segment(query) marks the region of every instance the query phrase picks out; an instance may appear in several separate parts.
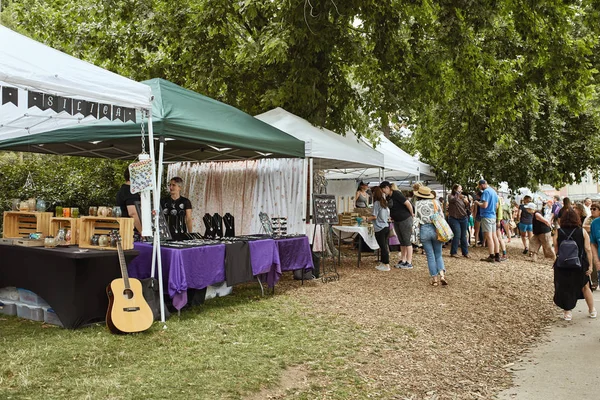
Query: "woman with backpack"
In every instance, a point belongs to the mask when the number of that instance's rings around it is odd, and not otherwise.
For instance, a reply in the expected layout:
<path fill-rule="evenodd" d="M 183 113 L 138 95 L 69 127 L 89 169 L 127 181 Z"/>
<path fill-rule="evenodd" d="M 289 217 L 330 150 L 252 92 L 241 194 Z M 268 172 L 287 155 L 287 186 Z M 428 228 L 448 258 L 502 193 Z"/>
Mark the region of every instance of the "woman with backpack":
<path fill-rule="evenodd" d="M 564 310 L 564 320 L 568 321 L 572 320 L 572 310 L 575 306 L 578 299 L 584 298 L 587 304 L 590 318 L 596 318 L 597 312 L 594 306 L 594 301 L 590 285 L 590 276 L 592 272 L 591 262 L 592 258 L 589 234 L 581 228 L 580 220 L 576 212 L 571 208 L 564 208 L 560 220 L 560 227 L 554 237 L 554 245 L 557 250 L 557 256 L 554 266 L 554 303 Z"/>

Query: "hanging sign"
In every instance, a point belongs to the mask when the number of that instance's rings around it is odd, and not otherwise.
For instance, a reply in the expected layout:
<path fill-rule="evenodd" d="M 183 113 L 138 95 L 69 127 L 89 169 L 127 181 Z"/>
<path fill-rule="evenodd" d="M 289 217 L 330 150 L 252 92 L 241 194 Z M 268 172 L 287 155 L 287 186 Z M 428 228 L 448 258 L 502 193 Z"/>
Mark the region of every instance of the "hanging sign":
<path fill-rule="evenodd" d="M 72 116 L 79 115 L 86 117 L 91 117 L 98 119 L 118 120 L 125 122 L 131 121 L 136 122 L 136 113 L 134 108 L 130 108 L 114 105 L 88 101 L 80 99 L 58 96 L 47 93 L 29 90 L 27 94 L 27 110 L 36 107 L 41 111 L 50 109 L 57 113 L 64 112 Z M 19 103 L 18 89 L 13 87 L 2 86 L 0 92 L 2 106 L 3 105 L 10 103 L 18 107 Z"/>

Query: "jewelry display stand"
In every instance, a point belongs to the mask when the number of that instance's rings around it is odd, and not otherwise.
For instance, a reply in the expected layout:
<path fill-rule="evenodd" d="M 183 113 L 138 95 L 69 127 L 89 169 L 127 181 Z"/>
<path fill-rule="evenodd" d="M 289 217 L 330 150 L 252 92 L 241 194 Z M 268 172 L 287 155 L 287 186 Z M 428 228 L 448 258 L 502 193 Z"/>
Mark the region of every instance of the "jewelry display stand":
<path fill-rule="evenodd" d="M 338 219 L 336 199 L 334 195 L 320 194 L 315 194 L 313 197 L 313 219 L 315 226 L 313 234 L 313 238 L 317 237 L 316 230 L 320 228 L 321 249 L 326 249 L 326 238 L 331 225 L 338 225 Z M 324 283 L 332 281 L 338 281 L 340 277 L 337 271 L 335 258 L 326 251 L 323 251 L 321 261 L 321 278 Z"/>
<path fill-rule="evenodd" d="M 235 237 L 235 218 L 232 214 L 228 213 L 226 213 L 223 217 L 223 222 L 225 229 L 225 237 Z"/>

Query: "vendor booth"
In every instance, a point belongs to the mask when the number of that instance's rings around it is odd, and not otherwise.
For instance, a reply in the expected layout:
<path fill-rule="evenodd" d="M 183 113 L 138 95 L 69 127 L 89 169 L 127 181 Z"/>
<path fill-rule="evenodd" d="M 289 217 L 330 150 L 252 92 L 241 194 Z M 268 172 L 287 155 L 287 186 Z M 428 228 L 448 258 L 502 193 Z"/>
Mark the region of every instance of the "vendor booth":
<path fill-rule="evenodd" d="M 173 160 L 247 159 L 269 157 L 303 157 L 304 143 L 232 107 L 159 79 L 138 83 L 101 69 L 45 46 L 0 26 L 0 82 L 2 98 L 0 109 L 0 149 L 55 154 L 127 159 L 134 159 L 143 149 L 144 135 L 147 131 L 150 160 L 154 160 L 154 126 L 160 138 L 159 167 L 163 158 Z M 154 235 L 154 243 L 133 251 L 127 257 L 143 251 L 151 261 L 144 268 L 144 274 L 153 275 L 155 259 L 159 270 L 158 279 L 162 289 L 162 275 L 172 276 L 170 271 L 160 272 L 162 251 L 156 251 L 160 248 L 159 235 Z M 28 282 L 6 273 L 7 264 L 0 268 L 0 287 L 24 285 Z M 272 255 L 268 265 L 258 265 L 256 271 L 275 274 L 284 262 L 275 259 L 275 249 L 271 245 Z M 93 318 L 74 317 L 69 327 L 75 327 L 103 316 L 97 315 Z M 120 277 L 117 257 L 113 252 L 115 265 L 107 268 L 115 277 Z M 156 178 L 152 167 L 153 193 L 160 185 L 160 167 Z M 155 196 L 152 208 L 159 211 L 159 198 Z M 156 213 L 154 225 L 162 226 Z M 15 247 L 8 245 L 2 249 L 9 252 Z M 79 273 L 77 261 L 72 273 Z M 38 248 L 37 252 L 58 250 Z M 161 318 L 164 323 L 164 311 L 161 303 Z M 94 257 L 95 248 L 86 252 Z M 73 281 L 67 280 L 64 285 L 74 285 Z M 107 300 L 103 292 L 101 298 Z M 305 263 L 302 268 L 311 266 Z"/>

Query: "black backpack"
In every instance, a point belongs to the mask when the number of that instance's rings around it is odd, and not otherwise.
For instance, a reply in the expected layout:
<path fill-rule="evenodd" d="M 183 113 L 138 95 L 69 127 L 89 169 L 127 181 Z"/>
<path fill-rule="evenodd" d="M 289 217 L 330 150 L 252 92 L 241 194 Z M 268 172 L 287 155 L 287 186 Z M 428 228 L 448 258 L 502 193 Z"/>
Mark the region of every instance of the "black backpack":
<path fill-rule="evenodd" d="M 582 267 L 581 263 L 578 245 L 571 237 L 575 231 L 575 228 L 567 237 L 566 239 L 561 242 L 558 249 L 558 253 L 556 261 L 555 266 L 559 268 L 572 269 L 578 269 Z M 562 232 L 566 237 L 566 233 L 561 229 L 558 230 Z"/>

